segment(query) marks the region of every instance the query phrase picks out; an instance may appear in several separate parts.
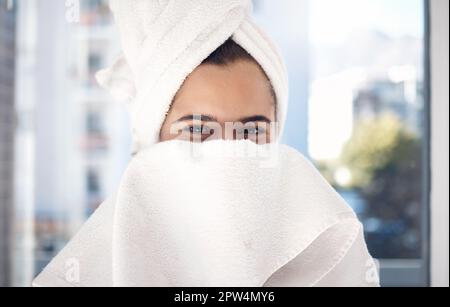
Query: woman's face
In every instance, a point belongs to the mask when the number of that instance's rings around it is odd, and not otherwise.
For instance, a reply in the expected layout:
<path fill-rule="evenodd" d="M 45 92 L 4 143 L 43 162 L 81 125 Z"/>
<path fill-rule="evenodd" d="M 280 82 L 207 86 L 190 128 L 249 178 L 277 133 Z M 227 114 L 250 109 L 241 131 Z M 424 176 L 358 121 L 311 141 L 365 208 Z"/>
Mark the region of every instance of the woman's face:
<path fill-rule="evenodd" d="M 216 139 L 248 139 L 260 144 L 271 143 L 271 136 L 276 135 L 275 130 L 271 130 L 271 125 L 276 119 L 276 106 L 270 83 L 261 69 L 256 63 L 246 60 L 239 60 L 225 66 L 206 64 L 200 65 L 186 80 L 175 97 L 172 107 L 161 129 L 160 138 L 161 142 L 177 139 L 192 141 L 204 141 Z"/>

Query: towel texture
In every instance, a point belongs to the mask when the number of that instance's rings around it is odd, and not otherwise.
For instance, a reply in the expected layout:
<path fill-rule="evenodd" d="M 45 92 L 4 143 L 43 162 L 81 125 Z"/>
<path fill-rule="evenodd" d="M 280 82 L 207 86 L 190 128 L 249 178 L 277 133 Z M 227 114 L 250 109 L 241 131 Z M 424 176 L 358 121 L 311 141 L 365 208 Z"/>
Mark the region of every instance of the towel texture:
<path fill-rule="evenodd" d="M 367 250 L 361 225 L 352 210 L 304 156 L 293 149 L 283 145 L 257 145 L 248 141 L 227 141 L 219 140 L 198 144 L 176 141 L 157 144 L 135 156 L 124 174 L 116 194 L 102 204 L 78 234 L 35 280 L 35 286 L 275 286 L 378 286 L 378 274 L 373 260 Z"/>
<path fill-rule="evenodd" d="M 111 67 L 101 71 L 97 75 L 98 82 L 119 99 L 128 101 L 130 111 L 133 137 L 133 151 L 137 152 L 157 142 L 159 137 L 159 132 L 174 97 L 186 78 L 217 48 L 230 37 L 254 57 L 269 77 L 277 97 L 278 111 L 279 135 L 282 133 L 286 116 L 288 96 L 288 78 L 285 65 L 276 46 L 253 22 L 251 18 L 252 4 L 251 0 L 147 0 L 110 0 L 111 6 L 120 35 L 123 53 Z"/>

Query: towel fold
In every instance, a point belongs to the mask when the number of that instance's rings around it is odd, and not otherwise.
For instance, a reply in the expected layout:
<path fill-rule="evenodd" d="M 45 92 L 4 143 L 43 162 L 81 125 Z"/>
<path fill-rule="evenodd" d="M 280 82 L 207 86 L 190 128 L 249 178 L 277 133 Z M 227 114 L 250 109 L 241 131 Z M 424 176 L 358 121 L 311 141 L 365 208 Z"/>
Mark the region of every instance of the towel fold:
<path fill-rule="evenodd" d="M 131 118 L 133 141 L 133 151 L 137 152 L 158 142 L 160 129 L 169 110 L 174 97 L 186 78 L 216 49 L 230 37 L 254 57 L 269 77 L 277 97 L 277 118 L 279 135 L 283 132 L 288 103 L 288 79 L 286 67 L 275 44 L 253 22 L 251 18 L 252 4 L 251 0 L 147 0 L 111 0 L 110 4 L 120 34 L 123 53 L 111 67 L 97 73 L 97 81 L 119 99 L 128 101 Z"/>
<path fill-rule="evenodd" d="M 378 286 L 378 272 L 364 242 L 362 227 L 353 211 L 304 156 L 288 146 L 275 144 L 257 145 L 249 141 L 231 141 L 218 140 L 199 144 L 177 141 L 156 144 L 135 156 L 125 172 L 115 195 L 103 203 L 77 235 L 34 281 L 34 286 L 181 286 L 185 287 L 208 286 Z"/>

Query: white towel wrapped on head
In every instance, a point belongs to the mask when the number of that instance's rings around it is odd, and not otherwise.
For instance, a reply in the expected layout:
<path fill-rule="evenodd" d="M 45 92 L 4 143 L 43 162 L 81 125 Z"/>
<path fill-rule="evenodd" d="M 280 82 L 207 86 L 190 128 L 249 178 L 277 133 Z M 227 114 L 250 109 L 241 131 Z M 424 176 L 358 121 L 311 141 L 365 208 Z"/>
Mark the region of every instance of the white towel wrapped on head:
<path fill-rule="evenodd" d="M 288 104 L 288 79 L 286 67 L 275 44 L 255 25 L 251 18 L 252 4 L 251 0 L 146 0 L 111 0 L 111 6 L 122 42 L 123 55 L 109 68 L 98 73 L 97 78 L 102 86 L 109 89 L 113 95 L 121 99 L 127 99 L 130 103 L 130 109 L 134 148 L 135 152 L 158 142 L 160 129 L 174 97 L 184 81 L 209 55 L 230 37 L 254 57 L 269 77 L 275 92 L 277 101 L 277 118 L 280 136 L 283 130 Z"/>

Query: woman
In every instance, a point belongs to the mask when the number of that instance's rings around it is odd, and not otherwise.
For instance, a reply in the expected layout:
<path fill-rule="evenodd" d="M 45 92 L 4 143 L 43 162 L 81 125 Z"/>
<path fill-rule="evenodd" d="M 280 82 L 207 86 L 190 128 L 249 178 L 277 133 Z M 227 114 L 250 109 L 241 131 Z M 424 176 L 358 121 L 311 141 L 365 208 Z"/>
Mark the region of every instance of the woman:
<path fill-rule="evenodd" d="M 362 228 L 353 211 L 323 178 L 307 159 L 294 150 L 279 143 L 287 112 L 288 80 L 282 58 L 272 42 L 251 20 L 251 0 L 132 0 L 111 0 L 111 6 L 122 38 L 123 54 L 112 67 L 97 74 L 99 82 L 115 96 L 128 101 L 131 119 L 134 155 L 115 194 L 104 202 L 75 237 L 34 281 L 35 286 L 378 286 L 378 276 L 375 264 L 365 245 Z"/>
<path fill-rule="evenodd" d="M 255 59 L 246 51 L 230 38 L 220 46 L 189 75 L 172 102 L 170 111 L 160 131 L 160 141 L 166 141 L 176 139 L 187 139 L 194 141 L 196 134 L 200 141 L 214 140 L 218 138 L 249 139 L 260 144 L 271 141 L 270 124 L 276 123 L 276 112 L 277 108 L 276 95 L 269 79 L 264 71 Z M 225 123 L 230 123 L 226 132 Z M 197 124 L 193 124 L 197 118 Z"/>

